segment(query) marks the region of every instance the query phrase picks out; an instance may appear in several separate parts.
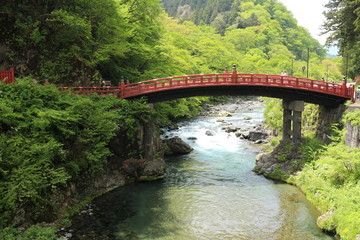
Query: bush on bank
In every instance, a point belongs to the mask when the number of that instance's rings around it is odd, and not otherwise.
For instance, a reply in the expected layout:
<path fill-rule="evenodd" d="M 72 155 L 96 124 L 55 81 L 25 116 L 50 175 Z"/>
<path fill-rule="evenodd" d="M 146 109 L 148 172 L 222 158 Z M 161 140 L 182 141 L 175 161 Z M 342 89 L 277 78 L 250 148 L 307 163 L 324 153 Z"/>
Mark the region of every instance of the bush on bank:
<path fill-rule="evenodd" d="M 302 190 L 306 194 L 308 199 L 324 213 L 330 212 L 324 221 L 318 221 L 320 227 L 329 231 L 336 231 L 341 237 L 341 239 L 356 239 L 356 235 L 360 234 L 360 149 L 351 148 L 340 143 L 326 148 L 326 149 L 317 160 L 308 165 L 300 172 L 296 178 L 296 183 Z"/>
<path fill-rule="evenodd" d="M 113 96 L 103 96 L 93 95 L 89 97 L 59 92 L 53 85 L 44 86 L 32 83 L 30 79 L 18 79 L 15 83 L 10 85 L 0 84 L 0 91 L 0 228 L 10 225 L 29 224 L 42 221 L 50 221 L 56 217 L 57 212 L 50 199 L 52 192 L 57 189 L 65 187 L 69 181 L 80 181 L 83 175 L 94 176 L 102 171 L 112 153 L 108 146 L 109 142 L 120 128 L 131 139 L 136 139 L 135 133 L 139 122 L 143 121 L 149 114 L 148 105 L 143 101 L 128 102 L 130 101 L 117 99 Z"/>
<path fill-rule="evenodd" d="M 325 230 L 335 232 L 342 237 L 340 239 L 351 240 L 360 238 L 360 149 L 348 147 L 343 144 L 344 140 L 344 131 L 334 130 L 332 138 L 335 142 L 328 146 L 319 148 L 318 144 L 316 144 L 314 128 L 317 124 L 317 117 L 318 107 L 308 103 L 303 114 L 303 122 L 305 138 L 304 143 L 300 149 L 306 157 L 306 163 L 303 169 L 298 172 L 297 176 L 288 178 L 287 181 L 295 184 L 300 187 L 307 197 L 324 215 L 318 221 L 318 225 Z M 265 121 L 269 127 L 281 131 L 281 113 L 282 111 L 280 101 L 275 99 L 266 100 Z M 350 122 L 353 125 L 360 126 L 360 111 L 348 112 L 344 117 L 344 121 Z"/>

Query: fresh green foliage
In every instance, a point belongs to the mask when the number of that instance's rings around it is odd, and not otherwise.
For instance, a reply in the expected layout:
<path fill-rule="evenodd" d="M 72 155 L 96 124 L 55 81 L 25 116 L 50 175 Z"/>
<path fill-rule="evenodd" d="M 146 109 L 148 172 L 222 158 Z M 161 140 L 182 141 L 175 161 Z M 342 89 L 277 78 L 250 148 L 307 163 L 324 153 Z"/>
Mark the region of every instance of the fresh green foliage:
<path fill-rule="evenodd" d="M 282 170 L 281 169 L 279 166 L 276 166 L 273 172 L 267 174 L 266 176 L 272 179 L 274 179 L 286 182 L 286 181 L 288 177 L 288 175 Z"/>
<path fill-rule="evenodd" d="M 56 238 L 55 231 L 54 229 L 50 227 L 45 227 L 40 225 L 36 225 L 31 227 L 30 227 L 24 231 L 23 232 L 14 228 L 12 228 L 8 227 L 3 229 L 0 229 L 0 238 L 4 240 L 8 240 L 21 239 L 28 240 L 32 239 L 41 240 L 55 240 Z"/>
<path fill-rule="evenodd" d="M 110 80 L 116 85 L 122 77 L 132 82 L 176 75 L 222 72 L 225 65 L 238 64 L 238 72 L 278 74 L 285 69 L 290 75 L 301 77 L 307 76 L 301 69 L 310 59 L 310 77 L 319 79 L 324 76 L 326 80 L 340 80 L 340 59 L 323 59 L 324 52 L 317 41 L 310 36 L 309 32 L 298 25 L 290 12 L 276 0 L 215 0 L 209 1 L 187 0 L 176 1 L 170 0 L 162 1 L 173 17 L 179 6 L 183 6 L 181 23 L 168 17 L 162 10 L 158 0 L 125 0 L 21 1 L 4 0 L 0 16 L 0 30 L 3 34 L 0 49 L 3 69 L 14 66 L 18 76 L 29 76 L 37 82 L 46 81 L 60 85 L 99 85 L 102 79 Z M 92 176 L 100 173 L 112 154 L 108 146 L 110 139 L 119 131 L 135 142 L 138 123 L 146 120 L 150 113 L 144 101 L 131 102 L 108 96 L 74 96 L 70 94 L 60 94 L 53 86 L 41 86 L 18 80 L 15 85 L 0 85 L 0 205 L 0 223 L 3 224 L 24 209 L 30 209 L 34 222 L 52 208 L 49 198 L 52 191 L 63 188 L 70 180 L 79 180 L 85 174 Z M 209 99 L 201 97 L 174 101 L 155 105 L 156 117 L 163 120 L 190 117 L 197 113 L 202 103 Z M 281 132 L 281 103 L 270 99 L 266 112 L 267 125 Z M 138 155 L 137 151 L 128 151 L 129 155 Z M 306 54 L 309 47 L 310 57 Z M 53 217 L 50 210 L 48 217 Z"/>
<path fill-rule="evenodd" d="M 319 79 L 323 77 L 328 80 L 340 80 L 340 74 L 336 69 L 339 62 L 335 63 L 331 60 L 323 60 L 324 52 L 319 44 L 304 28 L 297 26 L 296 21 L 289 11 L 280 3 L 274 0 L 256 1 L 223 0 L 201 1 L 179 1 L 167 0 L 161 1 L 172 17 L 179 6 L 190 5 L 191 18 L 184 20 L 193 20 L 198 26 L 191 22 L 185 21 L 181 24 L 168 18 L 163 12 L 158 0 L 92 0 L 88 1 L 78 0 L 69 2 L 65 1 L 38 1 L 19 4 L 10 0 L 5 0 L 2 4 L 2 11 L 0 15 L 0 30 L 3 34 L 4 50 L 0 50 L 5 59 L 3 67 L 15 66 L 17 73 L 21 75 L 31 75 L 40 81 L 48 80 L 52 83 L 64 85 L 99 85 L 102 79 L 111 80 L 115 85 L 123 78 L 134 82 L 173 75 L 217 72 L 222 71 L 224 66 L 237 63 L 241 72 L 276 73 L 286 70 L 289 74 L 301 77 L 306 76 L 300 68 L 306 64 L 308 47 L 310 50 L 310 76 Z"/>
<path fill-rule="evenodd" d="M 10 66 L 16 66 L 16 72 L 21 75 L 32 75 L 36 78 L 42 80 L 48 79 L 52 83 L 67 85 L 99 85 L 102 77 L 118 82 L 122 76 L 137 79 L 142 72 L 147 69 L 148 62 L 156 55 L 155 47 L 160 36 L 162 24 L 158 20 L 161 9 L 157 0 L 102 0 L 48 1 L 42 0 L 38 1 L 21 3 L 10 0 L 3 0 L 0 18 L 0 30 L 3 34 L 2 43 L 6 44 L 5 56 Z"/>
<path fill-rule="evenodd" d="M 356 111 L 351 112 L 347 112 L 347 113 L 344 118 L 344 122 L 349 122 L 354 126 L 360 126 L 360 110 L 358 109 L 354 110 Z"/>
<path fill-rule="evenodd" d="M 269 128 L 276 131 L 277 133 L 282 132 L 282 126 L 283 122 L 282 121 L 283 117 L 282 104 L 281 100 L 272 98 L 263 98 L 265 102 L 265 109 L 264 114 L 265 122 L 268 128 Z"/>
<path fill-rule="evenodd" d="M 301 160 L 304 163 L 309 163 L 315 160 L 317 160 L 324 150 L 324 143 L 320 140 L 315 137 L 315 135 L 311 135 L 304 138 L 300 147 L 300 152 L 303 153 L 303 156 Z"/>
<path fill-rule="evenodd" d="M 185 99 L 180 99 L 169 102 L 163 102 L 155 104 L 155 110 L 156 118 L 163 124 L 169 123 L 170 120 L 175 120 L 183 118 L 190 118 L 196 116 L 199 111 L 200 109 L 201 111 L 201 104 L 209 99 L 206 98 L 194 97 L 195 98 Z"/>
<path fill-rule="evenodd" d="M 306 194 L 310 200 L 323 212 L 334 211 L 334 213 L 329 221 L 325 222 L 323 228 L 330 230 L 334 225 L 341 239 L 355 239 L 356 235 L 360 233 L 360 174 L 360 149 L 347 147 L 342 144 L 338 144 L 326 148 L 326 149 L 317 160 L 307 165 L 297 177 L 296 182 Z"/>
<path fill-rule="evenodd" d="M 50 198 L 52 190 L 63 187 L 70 180 L 80 179 L 82 175 L 94 176 L 103 170 L 108 158 L 112 154 L 108 146 L 110 141 L 119 130 L 123 131 L 131 139 L 136 140 L 136 131 L 140 121 L 144 121 L 149 114 L 147 105 L 142 101 L 131 102 L 117 99 L 113 96 L 101 96 L 95 95 L 88 97 L 61 93 L 51 85 L 47 86 L 36 85 L 27 80 L 18 79 L 15 84 L 9 85 L 1 84 L 0 113 L 0 193 L 2 197 L 0 201 L 0 218 L 7 220 L 13 216 L 16 212 L 22 209 L 32 209 L 31 217 L 34 221 L 52 208 Z M 52 214 L 47 214 L 50 219 Z"/>

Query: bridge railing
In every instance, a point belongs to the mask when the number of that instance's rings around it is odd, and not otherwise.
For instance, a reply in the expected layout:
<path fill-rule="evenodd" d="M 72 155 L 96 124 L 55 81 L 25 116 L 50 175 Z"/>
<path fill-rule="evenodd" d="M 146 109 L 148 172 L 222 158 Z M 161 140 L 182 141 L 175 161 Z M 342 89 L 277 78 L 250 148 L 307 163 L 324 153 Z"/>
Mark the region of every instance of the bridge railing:
<path fill-rule="evenodd" d="M 10 68 L 9 71 L 0 71 L 0 82 L 3 82 L 7 84 L 13 83 L 15 80 L 14 72 L 14 68 Z"/>
<path fill-rule="evenodd" d="M 318 80 L 314 80 L 289 76 L 258 74 L 235 73 L 237 74 L 225 73 L 220 74 L 212 74 L 190 75 L 157 79 L 141 82 L 125 85 L 123 95 L 125 98 L 147 93 L 179 88 L 194 87 L 217 85 L 232 85 L 236 86 L 247 85 L 252 85 L 254 86 L 259 85 L 271 87 L 296 88 L 296 89 L 313 91 L 345 97 L 351 99 L 354 91 L 342 84 L 332 83 Z"/>
<path fill-rule="evenodd" d="M 149 93 L 181 88 L 216 86 L 256 86 L 273 87 L 290 88 L 324 93 L 338 96 L 350 99 L 354 99 L 354 91 L 353 87 L 347 88 L 345 84 L 339 84 L 326 82 L 318 80 L 314 80 L 289 76 L 258 74 L 236 73 L 219 73 L 215 74 L 188 75 L 155 79 L 147 81 L 126 84 L 122 82 L 117 86 L 107 87 L 64 87 L 59 90 L 71 91 L 77 94 L 85 95 L 89 95 L 93 93 L 97 93 L 101 95 L 115 95 L 121 98 L 125 98 L 143 95 Z"/>

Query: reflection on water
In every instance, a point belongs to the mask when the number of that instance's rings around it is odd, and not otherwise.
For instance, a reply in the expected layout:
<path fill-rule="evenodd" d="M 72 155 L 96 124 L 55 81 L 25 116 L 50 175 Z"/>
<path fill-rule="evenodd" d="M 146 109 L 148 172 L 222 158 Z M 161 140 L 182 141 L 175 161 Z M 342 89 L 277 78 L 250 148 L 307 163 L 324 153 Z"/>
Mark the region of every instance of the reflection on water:
<path fill-rule="evenodd" d="M 196 150 L 188 155 L 168 158 L 168 177 L 162 181 L 137 184 L 117 189 L 95 200 L 94 215 L 83 219 L 78 216 L 73 220 L 77 239 L 154 239 L 162 240 L 239 239 L 249 240 L 258 239 L 280 240 L 284 239 L 333 239 L 321 232 L 315 225 L 318 213 L 309 203 L 301 192 L 295 187 L 284 184 L 275 184 L 271 181 L 255 174 L 251 171 L 254 166 L 255 157 L 258 151 L 247 142 L 239 139 L 221 130 L 221 123 L 216 122 L 216 118 L 200 118 L 194 121 L 187 123 L 178 131 L 171 134 L 181 136 L 184 140 L 190 137 L 196 137 L 196 141 L 186 140 Z M 242 127 L 262 121 L 262 109 L 257 109 L 252 111 L 236 114 L 230 119 L 226 120 Z M 243 120 L 245 115 L 252 117 L 252 123 L 247 123 Z M 208 130 L 215 132 L 215 136 L 208 136 L 204 133 Z"/>

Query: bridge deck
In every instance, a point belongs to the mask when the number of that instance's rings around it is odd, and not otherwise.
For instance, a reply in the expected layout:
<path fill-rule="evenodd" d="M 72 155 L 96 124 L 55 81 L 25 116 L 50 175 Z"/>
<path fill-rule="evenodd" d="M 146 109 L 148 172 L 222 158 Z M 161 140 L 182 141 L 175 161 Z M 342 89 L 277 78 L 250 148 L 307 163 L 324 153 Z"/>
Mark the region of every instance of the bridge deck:
<path fill-rule="evenodd" d="M 201 74 L 197 75 L 191 75 L 163 78 L 129 84 L 120 83 L 115 87 L 91 87 L 63 88 L 61 89 L 73 91 L 79 94 L 86 94 L 97 93 L 103 95 L 111 94 L 116 95 L 120 98 L 130 99 L 144 96 L 150 98 L 151 102 L 174 99 L 179 97 L 215 95 L 260 95 L 306 101 L 325 105 L 334 106 L 339 104 L 347 100 L 354 100 L 354 90 L 352 85 L 348 89 L 345 83 L 341 84 L 332 83 L 318 80 L 314 80 L 289 76 L 258 74 L 234 73 Z M 315 99 L 319 97 L 319 102 Z"/>

